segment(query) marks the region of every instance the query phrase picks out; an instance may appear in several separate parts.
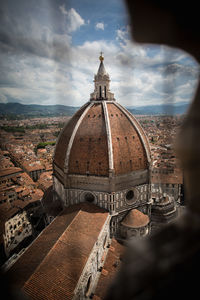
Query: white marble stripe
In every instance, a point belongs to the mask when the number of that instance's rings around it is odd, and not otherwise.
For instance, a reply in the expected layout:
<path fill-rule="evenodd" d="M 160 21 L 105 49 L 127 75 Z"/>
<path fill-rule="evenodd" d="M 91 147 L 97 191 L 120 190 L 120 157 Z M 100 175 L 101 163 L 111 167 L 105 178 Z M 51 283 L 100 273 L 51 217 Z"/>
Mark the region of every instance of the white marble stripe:
<path fill-rule="evenodd" d="M 69 158 L 71 150 L 75 136 L 80 125 L 83 119 L 87 113 L 89 109 L 93 106 L 93 103 L 90 103 L 88 101 L 87 106 L 88 105 L 80 117 L 76 124 L 76 126 L 75 126 L 71 136 L 69 142 L 66 155 L 64 166 L 64 172 L 67 173 L 68 173 L 69 165 L 68 167 L 69 162 Z M 89 103 L 89 106 L 88 104 Z"/>
<path fill-rule="evenodd" d="M 111 133 L 110 122 L 108 112 L 107 105 L 106 101 L 102 101 L 103 109 L 105 118 L 106 130 L 107 135 L 108 149 L 109 165 L 109 171 L 111 171 L 112 173 L 114 166 L 113 160 L 113 156 L 112 139 Z"/>

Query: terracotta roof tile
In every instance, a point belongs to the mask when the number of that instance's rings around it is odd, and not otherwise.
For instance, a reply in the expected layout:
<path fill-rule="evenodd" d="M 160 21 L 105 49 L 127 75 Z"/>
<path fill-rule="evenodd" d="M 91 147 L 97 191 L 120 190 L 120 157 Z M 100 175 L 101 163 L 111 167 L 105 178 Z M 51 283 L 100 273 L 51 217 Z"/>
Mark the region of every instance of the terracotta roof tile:
<path fill-rule="evenodd" d="M 43 231 L 32 244 L 24 253 L 12 267 L 8 272 L 8 275 L 13 283 L 17 288 L 21 288 L 28 279 L 39 265 L 53 246 L 57 240 L 63 232 L 73 219 L 78 212 L 74 211 L 69 213 L 67 217 L 61 213 L 58 218 L 55 218 L 53 222 L 47 227 Z"/>
<path fill-rule="evenodd" d="M 2 169 L 0 171 L 0 177 L 3 177 L 5 176 L 12 175 L 13 173 L 13 177 L 16 173 L 22 172 L 22 169 L 20 168 L 14 167 L 10 167 L 12 168 L 8 168 Z"/>
<path fill-rule="evenodd" d="M 62 169 L 63 169 L 64 165 L 65 157 L 66 157 L 66 153 L 69 141 L 75 126 L 76 126 L 76 124 L 83 112 L 85 108 L 86 107 L 82 107 L 79 111 L 75 113 L 75 115 L 71 118 L 62 131 L 58 139 L 54 156 L 54 161 L 56 165 Z"/>
<path fill-rule="evenodd" d="M 88 171 L 90 175 L 99 175 L 108 176 L 109 172 L 108 158 L 108 154 L 107 137 L 103 109 L 101 104 L 96 104 L 91 107 L 82 121 L 77 131 L 70 154 L 69 167 L 69 173 L 74 174 L 80 174 L 85 175 Z"/>
<path fill-rule="evenodd" d="M 146 226 L 149 222 L 150 221 L 148 215 L 143 214 L 142 212 L 136 209 L 133 209 L 129 211 L 129 212 L 125 217 L 121 223 L 122 225 L 127 227 L 136 228 Z"/>
<path fill-rule="evenodd" d="M 125 174 L 133 171 L 145 169 L 147 168 L 147 156 L 143 145 L 141 141 L 141 138 L 137 131 L 128 118 L 118 107 L 112 104 L 107 104 L 110 121 L 111 130 L 112 134 L 113 154 L 115 174 Z M 132 117 L 133 122 L 135 122 Z"/>
<path fill-rule="evenodd" d="M 104 224 L 109 214 L 104 210 L 92 204 L 82 203 L 65 209 L 41 234 L 11 269 L 10 275 L 21 277 L 19 279 L 15 277 L 15 285 L 21 288 L 23 285 L 23 291 L 32 299 L 44 299 L 53 300 L 72 299 L 73 292 L 93 247 Z"/>

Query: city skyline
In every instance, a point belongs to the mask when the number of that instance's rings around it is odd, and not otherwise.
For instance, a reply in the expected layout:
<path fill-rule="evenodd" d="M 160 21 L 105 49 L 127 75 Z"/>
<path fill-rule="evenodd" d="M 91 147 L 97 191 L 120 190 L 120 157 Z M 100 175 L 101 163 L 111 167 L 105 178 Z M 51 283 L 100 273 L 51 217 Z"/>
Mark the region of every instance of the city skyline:
<path fill-rule="evenodd" d="M 0 85 L 0 103 L 17 102 L 24 104 L 42 104 L 46 105 L 57 104 L 76 106 L 81 106 L 89 99 L 89 95 L 93 90 L 93 76 L 97 71 L 98 59 L 100 52 L 104 52 L 106 70 L 111 76 L 111 92 L 115 93 L 116 100 L 126 106 L 138 106 L 177 102 L 189 102 L 194 94 L 199 70 L 198 66 L 194 59 L 183 51 L 170 49 L 164 46 L 138 45 L 131 40 L 127 18 L 127 13 L 122 0 L 96 2 L 88 0 L 82 1 L 57 1 L 43 0 L 38 5 L 33 1 L 28 1 L 21 0 L 16 3 L 9 1 L 4 1 L 2 7 L 0 49 L 1 66 Z"/>

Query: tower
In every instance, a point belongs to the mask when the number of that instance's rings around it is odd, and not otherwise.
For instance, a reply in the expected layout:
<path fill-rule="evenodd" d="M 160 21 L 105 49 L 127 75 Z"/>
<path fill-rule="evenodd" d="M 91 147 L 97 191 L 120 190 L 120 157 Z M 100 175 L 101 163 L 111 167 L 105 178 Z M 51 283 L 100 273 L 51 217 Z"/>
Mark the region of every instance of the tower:
<path fill-rule="evenodd" d="M 141 214 L 130 214 L 129 219 L 133 215 L 139 215 L 141 220 L 143 213 L 149 215 L 150 213 L 149 188 L 150 166 L 150 150 L 147 138 L 141 126 L 131 113 L 129 112 L 114 99 L 114 94 L 110 92 L 110 79 L 108 74 L 105 69 L 103 61 L 104 59 L 101 52 L 100 58 L 100 63 L 97 74 L 94 77 L 94 91 L 90 97 L 90 101 L 81 107 L 65 126 L 59 136 L 57 142 L 53 162 L 53 168 L 54 190 L 62 203 L 63 207 L 86 201 L 101 207 L 107 209 L 112 217 L 110 227 L 111 236 L 120 234 L 120 222 L 134 209 L 140 210 Z M 139 222 L 139 223 L 148 225 L 145 215 L 145 222 Z M 136 224 L 134 221 L 129 224 Z M 142 231 L 146 233 L 147 229 Z"/>

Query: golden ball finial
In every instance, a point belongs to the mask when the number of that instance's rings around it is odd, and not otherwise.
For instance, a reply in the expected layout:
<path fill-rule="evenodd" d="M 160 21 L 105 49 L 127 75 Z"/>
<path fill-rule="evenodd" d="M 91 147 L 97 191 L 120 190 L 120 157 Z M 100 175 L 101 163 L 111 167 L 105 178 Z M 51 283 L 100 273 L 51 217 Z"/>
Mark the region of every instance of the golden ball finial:
<path fill-rule="evenodd" d="M 102 61 L 104 60 L 103 53 L 104 52 L 100 52 L 99 60 Z"/>

